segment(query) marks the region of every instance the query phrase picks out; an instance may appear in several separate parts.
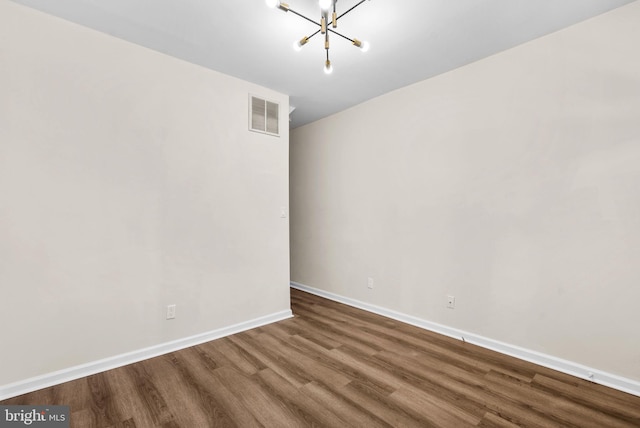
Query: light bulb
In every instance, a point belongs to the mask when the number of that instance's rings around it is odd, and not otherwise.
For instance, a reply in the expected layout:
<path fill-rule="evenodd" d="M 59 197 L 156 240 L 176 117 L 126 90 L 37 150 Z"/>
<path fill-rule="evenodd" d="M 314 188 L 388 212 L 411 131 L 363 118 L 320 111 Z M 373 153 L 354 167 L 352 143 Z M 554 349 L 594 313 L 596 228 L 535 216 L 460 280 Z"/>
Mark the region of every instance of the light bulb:
<path fill-rule="evenodd" d="M 358 47 L 362 52 L 366 52 L 369 50 L 370 46 L 368 42 L 366 41 L 361 41 L 357 39 L 354 38 L 352 42 L 354 46 Z"/>
<path fill-rule="evenodd" d="M 304 36 L 306 37 L 304 37 L 298 41 L 296 41 L 293 43 L 293 47 L 295 51 L 300 51 L 304 45 L 309 41 L 308 37 Z"/>
<path fill-rule="evenodd" d="M 275 8 L 279 4 L 279 0 L 265 0 L 267 6 L 271 8 Z"/>
<path fill-rule="evenodd" d="M 330 61 L 328 59 L 325 64 L 324 71 L 327 75 L 331 74 L 333 70 L 333 68 Z"/>
<path fill-rule="evenodd" d="M 327 10 L 332 6 L 332 0 L 319 0 L 320 9 Z"/>

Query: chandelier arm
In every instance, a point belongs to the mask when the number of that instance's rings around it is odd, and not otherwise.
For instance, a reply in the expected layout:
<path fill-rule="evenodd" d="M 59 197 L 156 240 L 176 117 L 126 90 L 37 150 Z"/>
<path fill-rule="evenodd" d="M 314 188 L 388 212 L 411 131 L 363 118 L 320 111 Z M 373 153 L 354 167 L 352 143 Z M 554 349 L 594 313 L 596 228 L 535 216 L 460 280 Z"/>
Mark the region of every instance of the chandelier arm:
<path fill-rule="evenodd" d="M 346 11 L 339 15 L 336 19 L 337 20 L 338 20 L 345 15 L 350 12 L 357 7 L 366 1 L 368 0 L 360 0 L 358 3 Z"/>
<path fill-rule="evenodd" d="M 320 27 L 322 27 L 321 23 L 315 21 L 290 8 L 287 11 L 292 13 Z M 363 3 L 368 0 L 360 0 L 358 3 L 337 17 L 336 21 L 345 15 L 350 12 Z M 340 36 L 353 43 L 353 40 L 333 30 L 327 28 L 327 31 L 330 31 Z M 313 37 L 318 32 L 312 34 L 309 38 Z"/>
<path fill-rule="evenodd" d="M 331 32 L 351 42 L 352 44 L 354 41 L 354 40 L 336 31 L 331 29 L 327 29 L 327 32 Z"/>
<path fill-rule="evenodd" d="M 299 13 L 292 9 L 287 10 L 290 12 L 291 12 L 300 17 L 318 26 L 321 26 L 321 24 Z"/>
<path fill-rule="evenodd" d="M 311 35 L 307 37 L 307 39 L 311 39 L 311 38 L 321 32 L 319 31 L 321 30 L 318 30 L 312 34 Z"/>

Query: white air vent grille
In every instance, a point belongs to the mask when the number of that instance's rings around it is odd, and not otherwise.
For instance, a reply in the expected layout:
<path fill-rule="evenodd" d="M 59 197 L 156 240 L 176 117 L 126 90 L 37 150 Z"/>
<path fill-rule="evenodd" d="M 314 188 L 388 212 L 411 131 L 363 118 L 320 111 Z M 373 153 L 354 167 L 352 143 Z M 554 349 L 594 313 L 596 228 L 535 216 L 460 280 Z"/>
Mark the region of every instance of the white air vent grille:
<path fill-rule="evenodd" d="M 249 130 L 265 133 L 272 135 L 279 135 L 279 104 L 274 102 L 259 98 L 254 96 L 250 96 L 250 107 Z"/>

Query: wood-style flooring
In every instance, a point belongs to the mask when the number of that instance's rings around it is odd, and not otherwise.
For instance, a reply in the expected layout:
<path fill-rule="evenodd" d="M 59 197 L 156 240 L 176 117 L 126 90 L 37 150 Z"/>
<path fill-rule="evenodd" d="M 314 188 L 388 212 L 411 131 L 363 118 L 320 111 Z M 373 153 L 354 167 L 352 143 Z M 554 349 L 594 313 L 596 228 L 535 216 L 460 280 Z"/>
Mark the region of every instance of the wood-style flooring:
<path fill-rule="evenodd" d="M 0 404 L 70 405 L 72 427 L 260 427 L 467 427 L 640 427 L 640 398 L 366 312 L 292 289 L 292 306 L 294 318 L 7 400 Z"/>

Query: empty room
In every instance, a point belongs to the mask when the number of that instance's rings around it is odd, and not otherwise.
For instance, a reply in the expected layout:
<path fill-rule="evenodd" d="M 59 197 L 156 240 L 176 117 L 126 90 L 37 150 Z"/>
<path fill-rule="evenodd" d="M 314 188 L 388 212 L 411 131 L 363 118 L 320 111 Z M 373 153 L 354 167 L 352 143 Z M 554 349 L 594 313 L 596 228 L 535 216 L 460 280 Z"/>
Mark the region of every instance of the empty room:
<path fill-rule="evenodd" d="M 0 0 L 0 427 L 217 427 L 640 427 L 640 0 L 210 0 Z"/>

